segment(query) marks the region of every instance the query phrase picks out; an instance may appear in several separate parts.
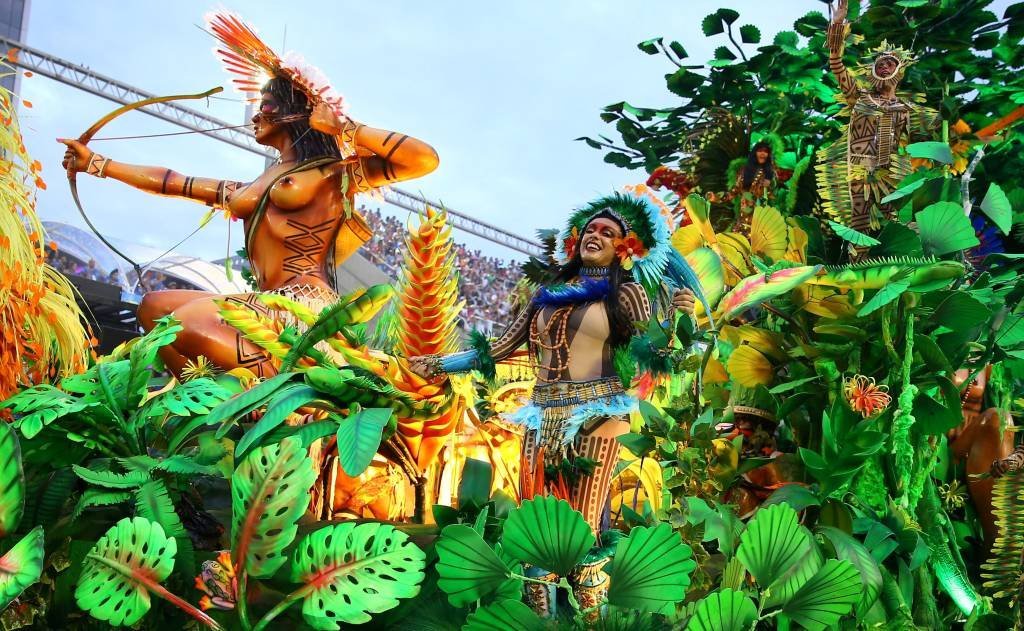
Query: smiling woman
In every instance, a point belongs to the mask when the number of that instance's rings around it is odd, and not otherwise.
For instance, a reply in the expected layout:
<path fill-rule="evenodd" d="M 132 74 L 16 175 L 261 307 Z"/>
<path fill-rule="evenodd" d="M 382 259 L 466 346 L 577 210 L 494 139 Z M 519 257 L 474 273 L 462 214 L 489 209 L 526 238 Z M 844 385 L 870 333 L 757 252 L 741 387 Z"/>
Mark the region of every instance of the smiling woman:
<path fill-rule="evenodd" d="M 564 261 L 552 282 L 537 289 L 528 306 L 493 344 L 477 338 L 474 350 L 447 356 L 426 356 L 409 359 L 413 370 L 428 378 L 490 366 L 509 357 L 525 343 L 538 377 L 529 403 L 507 419 L 524 427 L 522 499 L 549 492 L 571 502 L 598 536 L 607 526 L 607 501 L 612 470 L 619 456 L 617 437 L 629 431 L 628 415 L 638 405 L 616 372 L 613 360 L 616 349 L 628 344 L 637 323 L 647 323 L 654 315 L 649 297 L 659 289 L 663 276 L 671 277 L 669 268 L 683 260 L 670 256 L 668 218 L 648 199 L 617 194 L 594 201 L 572 215 L 563 238 Z M 601 551 L 575 570 L 570 578 L 583 609 L 596 605 L 607 588 L 607 577 L 601 570 L 610 557 Z M 695 303 L 691 291 L 679 288 L 673 296 L 672 307 L 692 314 Z M 551 611 L 545 593 L 530 591 L 531 605 L 542 614 Z"/>
<path fill-rule="evenodd" d="M 293 57 L 280 58 L 235 15 L 217 14 L 208 16 L 209 27 L 222 44 L 217 51 L 241 92 L 260 95 L 260 108 L 252 120 L 256 141 L 279 152 L 279 159 L 251 183 L 187 176 L 162 167 L 130 165 L 101 156 L 75 140 L 60 140 L 68 146 L 63 165 L 69 171 L 116 179 L 145 192 L 188 199 L 223 209 L 233 218 L 244 221 L 245 245 L 259 290 L 297 299 L 316 312 L 336 301 L 331 270 L 370 238 L 369 228 L 351 203 L 355 194 L 427 174 L 438 166 L 437 154 L 429 145 L 413 137 L 356 123 L 344 114 L 342 101 L 315 69 L 296 62 Z M 246 305 L 269 318 L 274 316 L 253 294 L 219 295 L 201 291 L 173 290 L 147 293 L 140 307 L 138 319 L 148 331 L 159 319 L 171 314 L 185 327 L 172 345 L 161 348 L 161 357 L 177 375 L 187 363 L 203 355 L 225 370 L 242 367 L 263 378 L 276 372 L 270 358 L 235 329 L 220 322 L 219 304 L 224 301 Z"/>

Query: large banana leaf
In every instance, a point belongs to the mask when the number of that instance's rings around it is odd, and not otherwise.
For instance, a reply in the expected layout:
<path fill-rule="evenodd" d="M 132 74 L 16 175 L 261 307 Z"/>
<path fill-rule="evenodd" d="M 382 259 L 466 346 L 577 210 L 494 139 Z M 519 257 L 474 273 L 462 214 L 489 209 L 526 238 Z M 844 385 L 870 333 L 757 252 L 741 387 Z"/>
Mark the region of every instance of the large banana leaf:
<path fill-rule="evenodd" d="M 175 540 L 167 537 L 160 525 L 140 517 L 122 519 L 102 536 L 86 557 L 75 593 L 75 599 L 79 606 L 95 618 L 108 622 L 114 626 L 136 624 L 151 608 L 150 592 L 163 591 L 158 584 L 169 576 L 173 568 L 177 548 Z"/>
<path fill-rule="evenodd" d="M 503 548 L 515 558 L 564 577 L 580 562 L 595 543 L 595 538 L 588 524 L 580 513 L 572 509 L 568 502 L 548 496 L 524 501 L 519 508 L 511 511 L 504 526 L 502 541 Z"/>
<path fill-rule="evenodd" d="M 723 322 L 751 307 L 758 305 L 793 289 L 816 274 L 822 266 L 800 266 L 777 270 L 769 274 L 760 273 L 744 278 L 731 290 L 722 297 L 717 308 L 717 320 Z"/>
<path fill-rule="evenodd" d="M 314 400 L 318 397 L 318 391 L 302 383 L 294 383 L 289 385 L 277 392 L 258 422 L 241 437 L 236 446 L 236 458 L 243 458 L 254 445 L 258 443 L 262 437 L 283 423 L 293 413 L 298 409 Z"/>
<path fill-rule="evenodd" d="M 457 607 L 464 606 L 474 602 L 498 589 L 510 575 L 506 565 L 495 552 L 471 526 L 453 524 L 444 528 L 435 547 L 438 555 L 436 569 L 439 577 L 438 585 L 448 596 L 449 603 Z"/>
<path fill-rule="evenodd" d="M 750 629 L 752 624 L 757 618 L 757 610 L 753 602 L 741 592 L 726 588 L 708 595 L 698 603 L 693 615 L 687 624 L 686 631 L 746 631 Z"/>
<path fill-rule="evenodd" d="M 398 605 L 398 599 L 417 596 L 424 576 L 425 553 L 402 532 L 387 524 L 375 523 L 356 524 L 347 522 L 318 530 L 299 541 L 292 559 L 291 581 L 303 584 L 303 618 L 313 629 L 336 630 L 340 623 L 357 624 L 369 621 L 372 613 L 387 611 Z"/>
<path fill-rule="evenodd" d="M 504 599 L 478 609 L 468 617 L 461 631 L 540 631 L 545 628 L 540 618 L 525 604 L 516 600 Z"/>
<path fill-rule="evenodd" d="M 7 422 L 0 420 L 0 538 L 8 536 L 17 526 L 23 516 L 25 504 L 25 485 L 20 446 L 15 431 Z"/>
<path fill-rule="evenodd" d="M 239 575 L 244 571 L 257 578 L 269 577 L 286 561 L 282 551 L 294 540 L 297 530 L 296 521 L 305 513 L 310 500 L 309 491 L 316 477 L 312 464 L 299 440 L 290 436 L 276 445 L 269 445 L 249 454 L 232 475 L 232 552 L 236 570 Z"/>
<path fill-rule="evenodd" d="M 0 611 L 5 608 L 27 588 L 36 582 L 40 577 L 43 569 L 44 551 L 44 536 L 43 529 L 38 526 L 32 530 L 0 559 Z"/>
<path fill-rule="evenodd" d="M 829 559 L 821 569 L 801 587 L 783 607 L 781 611 L 794 621 L 810 631 L 822 631 L 826 629 L 835 628 L 840 618 L 849 612 L 852 606 L 861 599 L 862 589 L 858 571 L 849 561 Z"/>
<path fill-rule="evenodd" d="M 737 556 L 762 588 L 770 586 L 806 554 L 806 548 L 811 544 L 806 534 L 806 529 L 798 524 L 796 511 L 784 504 L 777 504 L 769 507 L 759 509 L 740 537 L 740 545 L 737 552 Z"/>
<path fill-rule="evenodd" d="M 679 534 L 666 522 L 652 528 L 640 527 L 633 528 L 628 536 L 617 543 L 611 570 L 608 597 L 609 604 L 652 612 L 659 612 L 672 607 L 683 600 L 690 581 L 690 575 L 696 567 L 690 547 L 683 542 Z"/>
<path fill-rule="evenodd" d="M 347 475 L 354 477 L 361 475 L 371 462 L 380 445 L 383 431 L 389 422 L 393 414 L 392 410 L 387 408 L 370 408 L 353 414 L 341 421 L 336 432 L 336 438 L 340 464 Z"/>

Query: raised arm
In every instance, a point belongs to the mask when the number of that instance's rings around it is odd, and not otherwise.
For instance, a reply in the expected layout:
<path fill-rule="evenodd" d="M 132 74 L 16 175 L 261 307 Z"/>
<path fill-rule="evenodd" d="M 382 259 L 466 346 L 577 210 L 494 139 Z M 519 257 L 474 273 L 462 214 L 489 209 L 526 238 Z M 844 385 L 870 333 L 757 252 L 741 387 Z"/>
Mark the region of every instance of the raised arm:
<path fill-rule="evenodd" d="M 311 113 L 310 124 L 313 128 L 338 137 L 343 146 L 355 146 L 362 162 L 362 169 L 368 187 L 379 187 L 425 175 L 435 170 L 439 163 L 438 155 L 430 145 L 413 137 L 396 132 L 362 125 L 343 116 L 339 117 L 326 104 L 320 104 Z"/>
<path fill-rule="evenodd" d="M 844 95 L 850 103 L 857 98 L 859 93 L 855 79 L 846 68 L 842 60 L 845 47 L 845 40 L 849 31 L 849 24 L 846 20 L 848 5 L 848 0 L 838 0 L 838 5 L 827 30 L 826 42 L 829 49 L 829 68 L 835 76 Z"/>
<path fill-rule="evenodd" d="M 58 139 L 68 147 L 63 163 L 64 168 L 70 171 L 81 172 L 98 177 L 115 179 L 140 190 L 154 194 L 188 199 L 211 205 L 225 206 L 232 193 L 244 184 L 239 182 L 187 176 L 162 167 L 134 165 L 115 161 L 93 151 L 76 140 Z"/>

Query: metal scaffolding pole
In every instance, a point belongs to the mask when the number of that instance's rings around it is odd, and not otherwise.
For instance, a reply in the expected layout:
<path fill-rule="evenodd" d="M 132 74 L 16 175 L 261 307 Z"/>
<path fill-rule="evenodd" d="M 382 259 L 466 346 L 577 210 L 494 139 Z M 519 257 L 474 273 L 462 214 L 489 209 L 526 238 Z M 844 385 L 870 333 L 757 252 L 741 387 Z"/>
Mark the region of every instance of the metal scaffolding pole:
<path fill-rule="evenodd" d="M 129 104 L 155 95 L 11 39 L 0 36 L 0 47 L 18 49 L 14 65 L 120 104 Z M 451 209 L 419 195 L 393 187 L 384 190 L 384 199 L 387 203 L 424 215 L 428 206 L 437 209 L 445 208 L 454 227 L 527 255 L 538 255 L 542 252 L 540 243 Z M 275 158 L 276 154 L 257 143 L 249 130 L 173 102 L 149 105 L 139 110 L 162 120 L 211 137 L 267 158 Z"/>

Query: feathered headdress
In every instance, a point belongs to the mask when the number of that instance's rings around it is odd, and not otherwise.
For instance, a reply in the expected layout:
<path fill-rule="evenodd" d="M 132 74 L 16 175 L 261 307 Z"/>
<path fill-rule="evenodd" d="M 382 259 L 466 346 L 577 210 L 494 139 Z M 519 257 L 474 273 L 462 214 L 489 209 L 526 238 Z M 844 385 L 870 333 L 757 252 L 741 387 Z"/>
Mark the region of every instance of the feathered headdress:
<path fill-rule="evenodd" d="M 670 218 L 655 204 L 647 198 L 621 193 L 615 193 L 593 201 L 571 215 L 567 227 L 562 235 L 562 253 L 566 262 L 578 253 L 580 239 L 587 225 L 598 215 L 611 216 L 623 226 L 624 236 L 616 241 L 615 248 L 623 269 L 631 270 L 635 279 L 653 294 L 664 281 L 674 288 L 690 288 L 705 307 L 709 307 L 703 295 L 699 280 L 686 261 L 671 244 Z"/>
<path fill-rule="evenodd" d="M 325 102 L 339 118 L 344 116 L 344 101 L 342 96 L 333 90 L 325 76 L 316 68 L 308 64 L 297 53 L 287 52 L 282 59 L 257 36 L 256 32 L 237 15 L 228 12 L 208 13 L 205 18 L 210 31 L 223 44 L 214 49 L 215 54 L 220 58 L 226 70 L 236 76 L 232 81 L 237 90 L 251 98 L 259 93 L 266 81 L 274 77 L 286 78 L 305 94 L 312 107 Z"/>
<path fill-rule="evenodd" d="M 895 85 L 903 79 L 906 69 L 917 61 L 913 52 L 890 44 L 887 40 L 883 40 L 880 45 L 872 49 L 862 57 L 860 68 L 866 78 L 876 89 L 886 84 Z M 877 75 L 876 65 L 879 60 L 886 57 L 891 58 L 896 64 L 896 70 L 889 76 L 884 78 Z"/>

